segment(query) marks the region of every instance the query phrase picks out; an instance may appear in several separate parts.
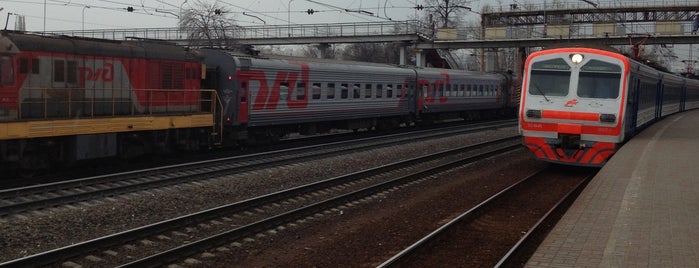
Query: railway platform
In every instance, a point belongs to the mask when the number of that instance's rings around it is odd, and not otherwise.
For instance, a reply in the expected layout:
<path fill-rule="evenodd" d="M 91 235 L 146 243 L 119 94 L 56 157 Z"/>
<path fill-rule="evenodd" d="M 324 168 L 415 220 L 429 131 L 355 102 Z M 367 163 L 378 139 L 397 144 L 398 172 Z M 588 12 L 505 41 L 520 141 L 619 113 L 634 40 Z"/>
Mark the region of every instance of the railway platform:
<path fill-rule="evenodd" d="M 641 132 L 618 151 L 588 185 L 527 262 L 526 267 L 699 267 L 699 109 L 667 117 Z"/>

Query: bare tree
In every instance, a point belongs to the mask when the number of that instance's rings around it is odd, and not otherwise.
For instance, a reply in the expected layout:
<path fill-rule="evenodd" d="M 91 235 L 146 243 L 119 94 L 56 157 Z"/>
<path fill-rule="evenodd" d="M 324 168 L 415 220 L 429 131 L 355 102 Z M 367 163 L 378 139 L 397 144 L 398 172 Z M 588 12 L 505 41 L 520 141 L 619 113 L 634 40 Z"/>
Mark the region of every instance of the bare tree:
<path fill-rule="evenodd" d="M 187 37 L 190 41 L 190 45 L 195 46 L 225 47 L 234 45 L 236 43 L 233 40 L 237 26 L 232 18 L 225 17 L 229 14 L 232 14 L 231 10 L 223 6 L 220 6 L 217 1 L 212 4 L 201 0 L 196 0 L 191 8 L 186 9 L 182 11 L 179 23 L 180 30 L 187 33 Z"/>
<path fill-rule="evenodd" d="M 463 15 L 467 12 L 471 11 L 471 8 L 467 5 L 469 5 L 471 1 L 465 0 L 425 0 L 425 7 L 433 16 L 435 23 L 439 23 L 441 28 L 445 28 L 452 27 L 456 26 Z"/>
<path fill-rule="evenodd" d="M 399 64 L 400 50 L 401 44 L 395 43 L 355 43 L 347 46 L 342 52 L 342 59 L 349 60 L 381 63 L 394 64 Z"/>

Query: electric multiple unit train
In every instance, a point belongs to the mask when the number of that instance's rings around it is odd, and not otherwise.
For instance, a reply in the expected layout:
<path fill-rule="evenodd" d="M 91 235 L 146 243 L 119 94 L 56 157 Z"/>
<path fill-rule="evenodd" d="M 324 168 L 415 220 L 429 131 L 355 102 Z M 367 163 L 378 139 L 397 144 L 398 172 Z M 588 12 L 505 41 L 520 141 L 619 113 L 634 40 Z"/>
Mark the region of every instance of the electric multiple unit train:
<path fill-rule="evenodd" d="M 604 165 L 622 144 L 644 128 L 668 115 L 699 107 L 699 81 L 654 69 L 619 53 L 593 48 L 570 47 L 545 50 L 533 53 L 528 58 L 525 65 L 519 114 L 519 128 L 522 135 L 524 145 L 532 151 L 538 159 L 560 164 L 598 167 Z"/>

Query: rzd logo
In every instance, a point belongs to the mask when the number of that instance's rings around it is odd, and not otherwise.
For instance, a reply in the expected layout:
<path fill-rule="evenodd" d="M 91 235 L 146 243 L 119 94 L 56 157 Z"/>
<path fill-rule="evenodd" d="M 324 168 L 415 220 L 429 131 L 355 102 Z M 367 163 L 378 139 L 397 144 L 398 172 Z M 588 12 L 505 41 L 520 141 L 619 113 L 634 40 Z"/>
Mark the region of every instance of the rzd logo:
<path fill-rule="evenodd" d="M 287 97 L 285 101 L 288 109 L 302 109 L 308 107 L 308 90 L 311 85 L 309 83 L 309 67 L 306 63 L 290 62 L 289 64 L 301 66 L 301 73 L 299 78 L 299 72 L 289 72 L 281 71 L 277 72 L 272 87 L 269 87 L 266 72 L 259 70 L 254 70 L 238 71 L 236 76 L 240 83 L 246 83 L 249 87 L 253 81 L 259 83 L 259 89 L 256 96 L 251 96 L 254 101 L 252 106 L 252 110 L 276 110 L 279 103 L 282 89 L 282 84 L 286 84 L 285 92 Z M 296 92 L 297 80 L 305 85 L 304 92 Z M 304 97 L 300 99 L 296 99 L 296 94 Z M 250 93 L 255 92 L 254 90 L 249 90 Z"/>
<path fill-rule="evenodd" d="M 577 99 L 573 99 L 568 101 L 567 101 L 565 105 L 565 107 L 574 107 L 578 103 Z"/>
<path fill-rule="evenodd" d="M 88 67 L 79 67 L 80 79 L 82 85 L 80 85 L 84 87 L 86 81 L 91 81 L 96 82 L 100 80 L 104 82 L 112 82 L 114 78 L 114 71 L 113 64 L 105 62 L 102 68 L 95 68 L 95 69 Z"/>
<path fill-rule="evenodd" d="M 447 102 L 448 97 L 445 93 L 446 87 L 451 84 L 450 77 L 448 73 L 440 73 L 444 78 L 443 80 L 437 79 L 435 80 L 430 88 L 430 82 L 427 80 L 423 80 L 417 81 L 421 88 L 423 88 L 424 100 L 425 103 L 435 103 L 439 100 L 439 103 L 443 103 Z"/>

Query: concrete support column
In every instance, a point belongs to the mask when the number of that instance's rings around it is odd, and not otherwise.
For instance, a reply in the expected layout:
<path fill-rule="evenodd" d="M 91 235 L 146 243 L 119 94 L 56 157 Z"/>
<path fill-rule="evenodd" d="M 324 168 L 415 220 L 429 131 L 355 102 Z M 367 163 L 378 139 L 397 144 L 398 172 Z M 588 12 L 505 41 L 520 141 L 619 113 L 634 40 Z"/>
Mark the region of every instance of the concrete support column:
<path fill-rule="evenodd" d="M 321 44 L 317 44 L 316 47 L 319 51 L 318 55 L 316 56 L 319 58 L 326 58 L 329 50 L 331 46 L 329 43 L 319 43 Z"/>
<path fill-rule="evenodd" d="M 422 51 L 421 49 L 417 49 L 415 52 L 416 63 L 416 67 L 425 67 L 426 61 L 426 55 L 422 53 Z"/>
<path fill-rule="evenodd" d="M 491 72 L 499 70 L 498 65 L 498 53 L 497 48 L 493 48 L 495 49 L 489 49 L 485 50 L 485 63 L 484 61 L 485 68 L 483 71 L 487 72 Z"/>
<path fill-rule="evenodd" d="M 399 59 L 399 64 L 402 65 L 406 65 L 407 60 L 406 55 L 406 50 L 407 48 L 404 44 L 402 47 L 401 45 L 399 50 L 400 54 Z"/>

